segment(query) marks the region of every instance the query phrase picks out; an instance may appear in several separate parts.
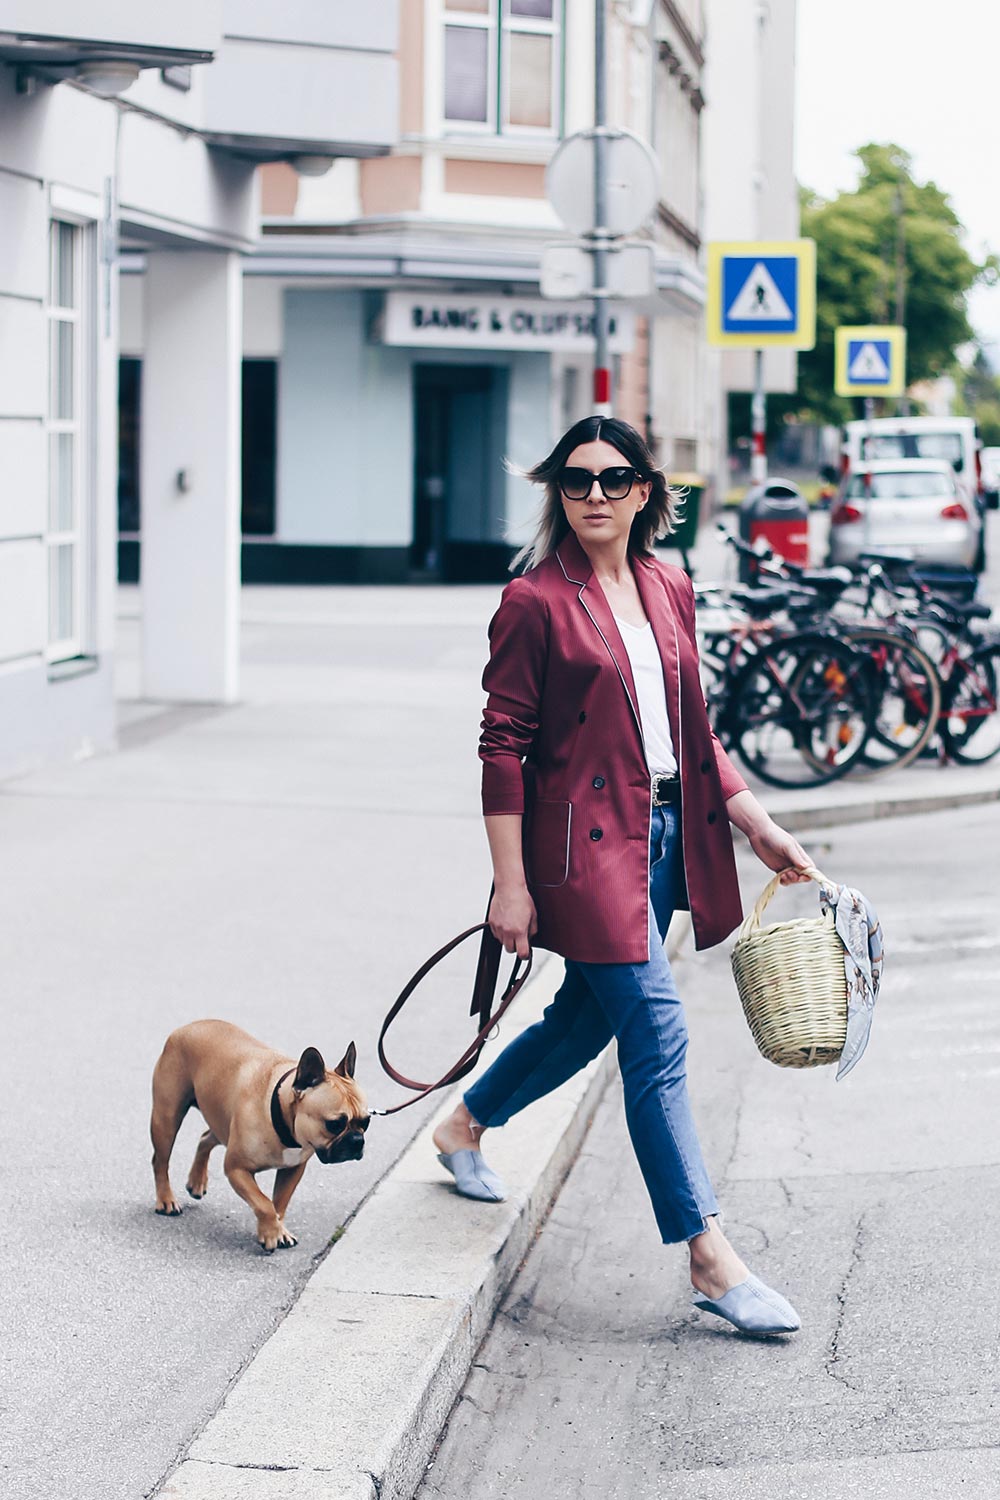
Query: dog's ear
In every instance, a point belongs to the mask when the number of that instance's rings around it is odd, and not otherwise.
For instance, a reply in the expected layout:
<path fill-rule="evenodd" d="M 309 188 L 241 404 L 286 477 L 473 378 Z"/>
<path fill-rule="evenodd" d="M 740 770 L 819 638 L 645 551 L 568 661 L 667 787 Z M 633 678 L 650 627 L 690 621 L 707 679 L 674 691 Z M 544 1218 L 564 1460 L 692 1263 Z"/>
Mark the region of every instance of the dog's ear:
<path fill-rule="evenodd" d="M 316 1047 L 307 1047 L 301 1055 L 294 1080 L 293 1087 L 296 1091 L 301 1091 L 318 1085 L 324 1081 L 326 1070 L 324 1059 Z"/>
<path fill-rule="evenodd" d="M 354 1075 L 356 1063 L 356 1046 L 352 1040 L 344 1057 L 334 1070 L 337 1074 L 345 1078 L 352 1079 Z"/>

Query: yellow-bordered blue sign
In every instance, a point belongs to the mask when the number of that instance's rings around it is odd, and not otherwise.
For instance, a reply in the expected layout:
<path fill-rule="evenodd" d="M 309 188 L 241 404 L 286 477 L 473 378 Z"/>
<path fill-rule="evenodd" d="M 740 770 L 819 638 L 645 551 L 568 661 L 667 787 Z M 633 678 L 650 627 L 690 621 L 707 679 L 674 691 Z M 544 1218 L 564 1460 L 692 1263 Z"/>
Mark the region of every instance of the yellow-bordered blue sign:
<path fill-rule="evenodd" d="M 707 246 L 707 340 L 715 346 L 733 348 L 761 348 L 771 346 L 811 349 L 815 343 L 815 241 L 804 239 L 792 241 L 734 242 L 713 242 Z"/>
<path fill-rule="evenodd" d="M 840 326 L 835 332 L 835 393 L 844 396 L 899 396 L 905 392 L 906 329 L 897 325 Z"/>

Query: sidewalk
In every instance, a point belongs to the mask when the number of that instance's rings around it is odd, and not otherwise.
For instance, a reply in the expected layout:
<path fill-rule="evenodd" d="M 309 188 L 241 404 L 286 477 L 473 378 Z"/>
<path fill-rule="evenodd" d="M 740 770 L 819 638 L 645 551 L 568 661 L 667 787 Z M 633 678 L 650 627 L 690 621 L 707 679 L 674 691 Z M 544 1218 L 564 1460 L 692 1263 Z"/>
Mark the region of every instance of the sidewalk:
<path fill-rule="evenodd" d="M 254 1250 L 251 1218 L 213 1163 L 209 1195 L 174 1222 L 154 1217 L 147 1131 L 150 1070 L 169 1029 L 201 1015 L 223 1016 L 289 1052 L 313 1043 L 337 1058 L 356 1039 L 361 1083 L 377 1106 L 401 1097 L 374 1060 L 378 1024 L 392 997 L 432 948 L 481 916 L 490 876 L 478 805 L 477 735 L 485 630 L 498 590 L 247 589 L 244 593 L 243 702 L 229 709 L 170 707 L 137 701 L 135 596 L 124 591 L 119 680 L 123 703 L 122 752 L 10 781 L 0 788 L 2 938 L 7 1017 L 0 1081 L 5 1091 L 0 1190 L 21 1206 L 0 1295 L 0 1364 L 8 1397 L 0 1494 L 18 1499 L 27 1491 L 82 1500 L 139 1500 L 212 1434 L 211 1418 L 251 1392 L 290 1309 L 345 1295 L 426 1301 L 413 1291 L 425 1266 L 451 1264 L 459 1204 L 425 1143 L 435 1100 L 376 1123 L 362 1164 L 308 1170 L 292 1206 L 298 1249 L 266 1259 Z M 265 1399 L 335 1403 L 342 1453 L 375 1452 L 372 1479 L 336 1464 L 351 1493 L 399 1495 L 416 1479 L 488 1317 L 570 1162 L 611 1061 L 574 1092 L 558 1095 L 548 1127 L 535 1111 L 507 1131 L 512 1159 L 497 1160 L 519 1189 L 504 1217 L 461 1219 L 463 1266 L 451 1290 L 469 1312 L 410 1342 L 426 1360 L 391 1370 L 396 1415 L 426 1409 L 423 1429 L 399 1427 L 403 1467 L 368 1425 L 379 1340 L 353 1321 L 300 1368 L 282 1366 Z M 443 967 L 400 1028 L 393 1055 L 425 1078 L 464 1038 L 468 966 Z M 367 1215 L 397 1195 L 416 1200 L 404 1223 L 438 1239 L 403 1234 L 382 1257 L 378 1289 L 313 1291 L 312 1272 L 358 1258 Z M 338 1479 L 289 1469 L 232 1471 L 233 1447 L 211 1477 L 213 1500 L 244 1472 L 285 1500 L 336 1500 Z M 510 1019 L 525 1022 L 559 972 L 554 963 L 526 990 Z M 175 1174 L 182 1182 L 199 1128 L 192 1113 L 178 1140 Z M 333 1352 L 360 1328 L 349 1382 Z M 912 785 L 957 786 L 952 773 L 920 768 Z M 976 795 L 997 795 L 991 767 L 976 774 Z M 394 1167 L 422 1177 L 403 1194 Z M 835 788 L 810 801 L 809 817 L 818 815 Z"/>

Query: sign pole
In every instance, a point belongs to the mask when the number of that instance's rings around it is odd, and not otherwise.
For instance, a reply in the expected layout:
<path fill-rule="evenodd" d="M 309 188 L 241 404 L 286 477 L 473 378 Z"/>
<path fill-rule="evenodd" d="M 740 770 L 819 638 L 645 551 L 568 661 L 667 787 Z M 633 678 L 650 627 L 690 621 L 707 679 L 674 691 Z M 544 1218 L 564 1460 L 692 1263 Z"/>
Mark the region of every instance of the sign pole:
<path fill-rule="evenodd" d="M 754 352 L 754 387 L 751 412 L 752 424 L 751 481 L 756 484 L 767 480 L 766 431 L 766 395 L 764 381 L 764 360 L 763 349 L 758 348 Z"/>
<path fill-rule="evenodd" d="M 595 0 L 595 63 L 594 210 L 595 225 L 592 236 L 594 275 L 595 360 L 593 398 L 595 415 L 612 416 L 611 377 L 609 353 L 609 309 L 607 279 L 608 248 L 607 209 L 606 64 L 605 25 L 607 0 Z"/>

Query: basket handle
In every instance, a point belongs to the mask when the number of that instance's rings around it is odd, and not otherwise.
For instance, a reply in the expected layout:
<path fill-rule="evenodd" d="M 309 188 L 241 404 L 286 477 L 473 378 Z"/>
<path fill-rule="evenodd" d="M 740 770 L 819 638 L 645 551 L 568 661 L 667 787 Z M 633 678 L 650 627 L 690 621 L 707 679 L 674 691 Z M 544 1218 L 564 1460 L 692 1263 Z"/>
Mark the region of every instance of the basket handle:
<path fill-rule="evenodd" d="M 775 895 L 781 883 L 781 871 L 768 882 L 754 906 L 742 924 L 739 934 L 740 939 L 760 929 L 763 913 Z M 803 872 L 812 880 L 822 886 L 833 886 L 833 882 L 815 867 L 810 867 Z"/>

